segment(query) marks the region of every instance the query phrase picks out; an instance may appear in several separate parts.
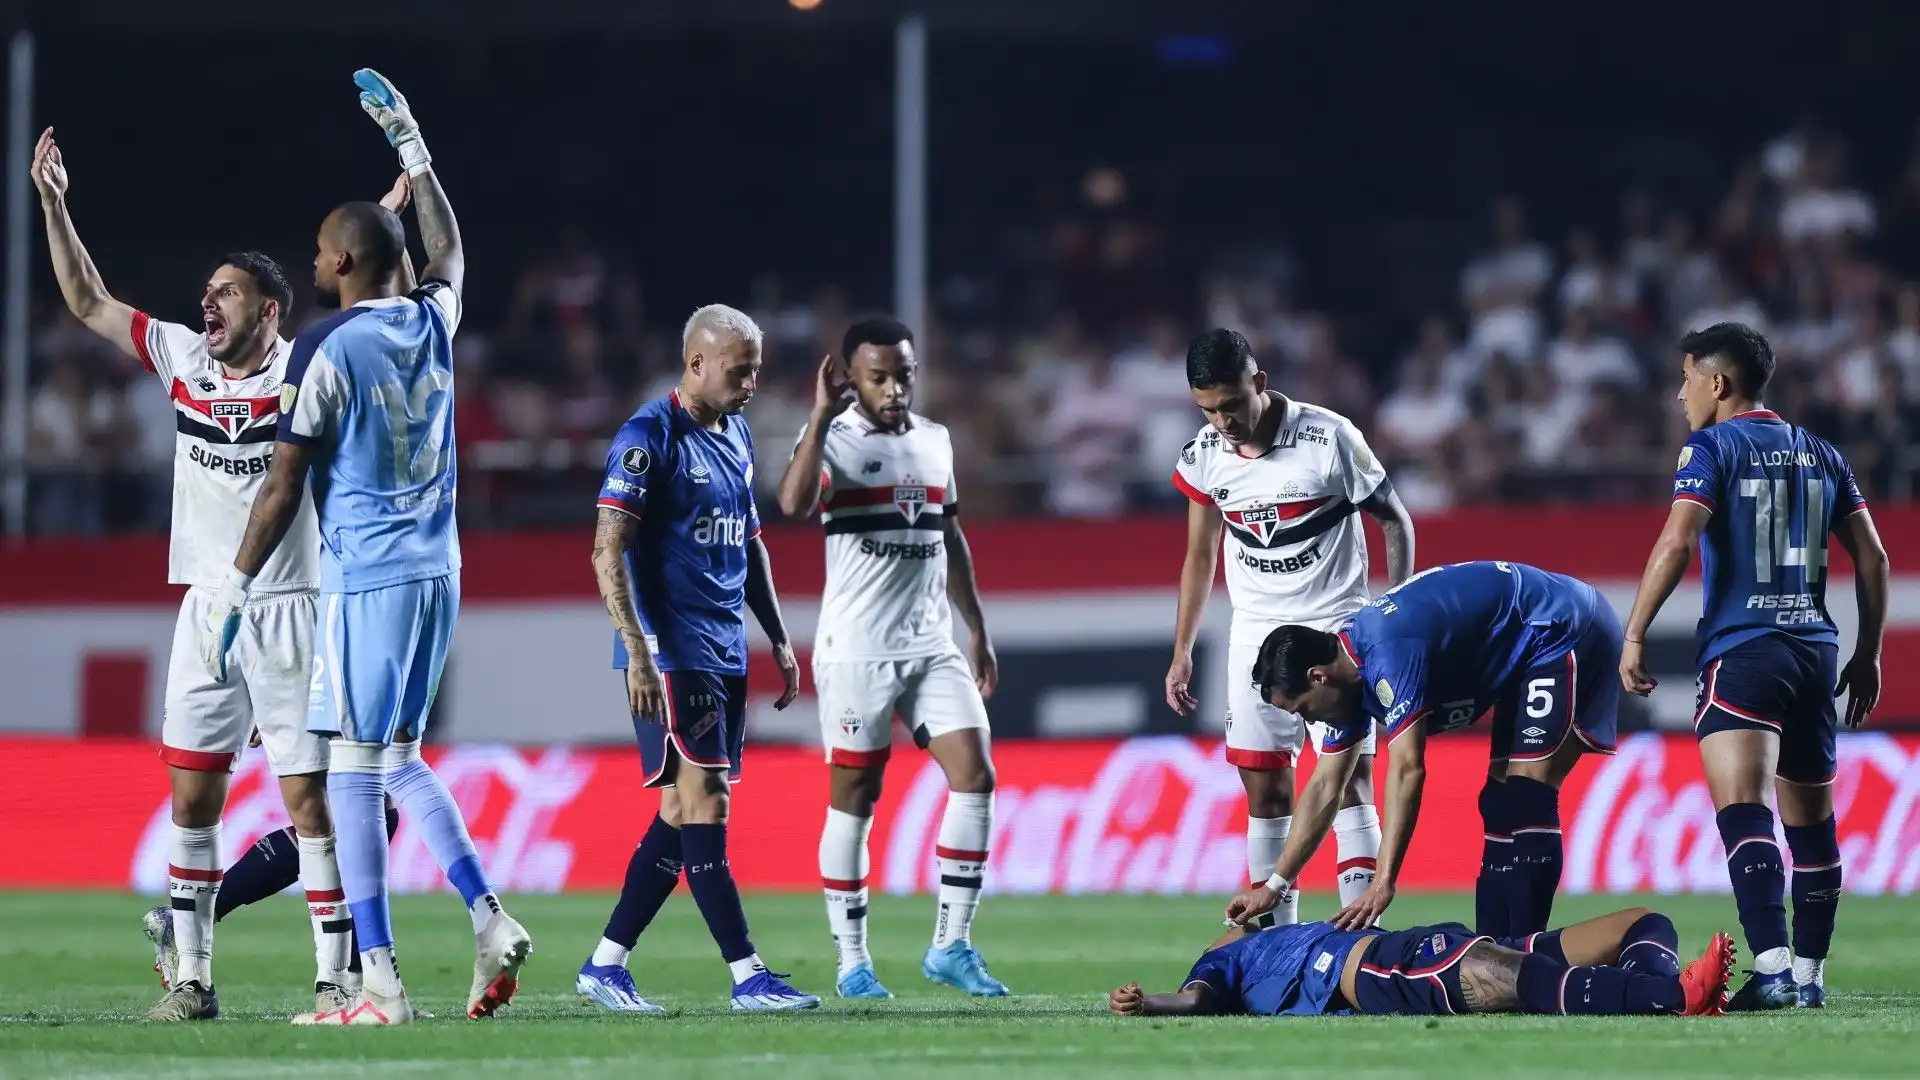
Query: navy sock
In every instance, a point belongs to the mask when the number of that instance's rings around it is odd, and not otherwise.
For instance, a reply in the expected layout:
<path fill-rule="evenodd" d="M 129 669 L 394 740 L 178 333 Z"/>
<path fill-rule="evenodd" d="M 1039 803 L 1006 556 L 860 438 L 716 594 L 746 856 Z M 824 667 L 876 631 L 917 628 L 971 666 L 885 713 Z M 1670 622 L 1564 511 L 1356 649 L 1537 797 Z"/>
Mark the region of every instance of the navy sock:
<path fill-rule="evenodd" d="M 1828 954 L 1842 888 L 1842 871 L 1835 817 L 1831 816 L 1813 826 L 1785 826 L 1784 833 L 1793 861 L 1791 885 L 1793 898 L 1792 940 L 1794 956 L 1810 959 L 1825 959 Z"/>
<path fill-rule="evenodd" d="M 1516 988 L 1525 1012 L 1553 1015 L 1632 1015 L 1677 1014 L 1685 1010 L 1684 992 L 1677 977 L 1655 976 L 1612 967 L 1574 967 L 1559 963 L 1541 954 L 1528 954 L 1522 960 Z"/>
<path fill-rule="evenodd" d="M 1503 784 L 1489 778 L 1481 790 L 1478 803 L 1483 823 L 1483 848 L 1482 865 L 1476 881 L 1475 897 L 1476 929 L 1478 933 L 1500 938 L 1511 936 L 1508 881 L 1511 876 L 1513 845 L 1501 790 Z"/>
<path fill-rule="evenodd" d="M 274 896 L 295 884 L 299 879 L 299 857 L 292 827 L 272 831 L 254 842 L 230 868 L 225 871 L 221 889 L 215 898 L 214 918 L 217 922 L 235 909 Z"/>
<path fill-rule="evenodd" d="M 1677 931 L 1669 918 L 1657 912 L 1650 912 L 1639 919 L 1629 928 L 1623 939 L 1617 965 L 1624 970 L 1665 977 L 1677 977 L 1680 972 Z"/>
<path fill-rule="evenodd" d="M 1512 830 L 1513 871 L 1509 875 L 1509 933 L 1518 936 L 1547 930 L 1561 873 L 1563 853 L 1557 789 L 1528 777 L 1511 777 L 1503 783 L 1506 819 Z"/>
<path fill-rule="evenodd" d="M 727 860 L 726 824 L 686 824 L 680 829 L 686 877 L 690 891 L 725 961 L 730 962 L 747 959 L 755 953 L 737 886 L 732 877 Z"/>
<path fill-rule="evenodd" d="M 1716 821 L 1727 851 L 1727 867 L 1750 956 L 1755 957 L 1776 948 L 1784 948 L 1789 944 L 1785 906 L 1785 870 L 1774 835 L 1774 815 L 1765 805 L 1739 802 L 1719 810 Z"/>
<path fill-rule="evenodd" d="M 680 832 L 657 815 L 630 858 L 622 891 L 604 931 L 604 938 L 630 950 L 678 885 L 682 868 L 682 841 Z"/>
<path fill-rule="evenodd" d="M 1566 960 L 1562 945 L 1562 931 L 1555 930 L 1526 935 L 1501 944 L 1509 944 L 1518 951 L 1544 956 L 1564 964 Z"/>

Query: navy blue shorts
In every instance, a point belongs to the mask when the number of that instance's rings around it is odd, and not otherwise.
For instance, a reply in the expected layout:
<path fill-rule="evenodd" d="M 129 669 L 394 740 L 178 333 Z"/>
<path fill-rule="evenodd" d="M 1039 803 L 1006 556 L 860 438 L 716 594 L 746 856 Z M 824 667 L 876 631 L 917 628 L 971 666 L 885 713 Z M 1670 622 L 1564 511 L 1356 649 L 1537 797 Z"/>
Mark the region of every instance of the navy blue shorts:
<path fill-rule="evenodd" d="M 1535 762 L 1553 757 L 1569 737 L 1577 738 L 1589 752 L 1612 754 L 1617 745 L 1621 687 L 1618 674 L 1623 631 L 1609 604 L 1600 602 L 1595 617 L 1569 652 L 1535 664 L 1493 707 L 1492 761 Z"/>
<path fill-rule="evenodd" d="M 1771 633 L 1735 645 L 1704 666 L 1697 678 L 1696 736 L 1700 738 L 1721 730 L 1767 730 L 1781 737 L 1776 774 L 1782 779 L 1801 784 L 1826 784 L 1835 777 L 1837 717 L 1833 695 L 1838 675 L 1838 648 L 1836 644 L 1811 642 L 1783 634 Z"/>
<path fill-rule="evenodd" d="M 1368 944 L 1355 980 L 1357 1001 L 1351 1002 L 1361 1013 L 1377 1015 L 1450 1015 L 1467 1013 L 1460 986 L 1460 964 L 1469 948 L 1477 942 L 1493 940 L 1458 923 L 1447 923 L 1378 934 Z"/>
<path fill-rule="evenodd" d="M 745 735 L 746 676 L 696 671 L 663 672 L 668 704 L 666 723 L 635 717 L 633 721 L 647 788 L 670 786 L 668 746 L 681 760 L 698 767 L 714 770 L 726 769 L 731 782 L 740 779 Z"/>

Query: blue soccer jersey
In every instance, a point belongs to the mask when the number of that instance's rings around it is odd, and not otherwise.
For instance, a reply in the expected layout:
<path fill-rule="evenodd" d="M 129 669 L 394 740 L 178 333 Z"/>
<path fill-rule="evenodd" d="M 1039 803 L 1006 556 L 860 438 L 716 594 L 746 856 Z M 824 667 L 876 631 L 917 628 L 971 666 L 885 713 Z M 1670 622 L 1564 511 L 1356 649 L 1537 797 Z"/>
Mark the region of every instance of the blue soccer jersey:
<path fill-rule="evenodd" d="M 1591 627 L 1610 627 L 1611 610 L 1593 587 L 1579 580 L 1518 563 L 1481 561 L 1442 566 L 1423 571 L 1372 601 L 1345 622 L 1338 636 L 1362 678 L 1363 713 L 1328 725 L 1325 749 L 1338 752 L 1358 743 L 1376 721 L 1391 738 L 1417 722 L 1434 734 L 1469 725 L 1543 662 L 1573 653 Z"/>
<path fill-rule="evenodd" d="M 1673 489 L 1673 500 L 1697 503 L 1713 513 L 1699 543 L 1703 578 L 1703 614 L 1696 630 L 1701 667 L 1732 647 L 1769 633 L 1781 633 L 1816 642 L 1837 644 L 1838 634 L 1826 607 L 1828 535 L 1843 519 L 1867 507 L 1849 464 L 1835 447 L 1765 410 L 1739 414 L 1693 433 L 1680 452 Z"/>
<path fill-rule="evenodd" d="M 1323 1015 L 1338 992 L 1341 975 L 1350 952 L 1375 931 L 1344 932 L 1325 922 L 1306 922 L 1261 930 L 1204 953 L 1189 972 L 1182 989 L 1198 984 L 1209 987 L 1214 1012 L 1262 1015 Z"/>
<path fill-rule="evenodd" d="M 675 393 L 641 407 L 620 429 L 609 451 L 598 505 L 639 518 L 640 537 L 625 555 L 638 615 L 657 664 L 662 671 L 699 671 L 738 675 L 746 672 L 747 646 L 744 612 L 748 541 L 759 533 L 760 523 L 753 495 L 753 439 L 741 416 L 725 416 L 722 431 L 711 431 L 694 421 Z M 613 667 L 626 668 L 628 652 L 615 634 Z"/>
<path fill-rule="evenodd" d="M 460 311 L 458 294 L 444 282 L 429 279 L 413 295 L 364 301 L 299 334 L 292 347 L 277 436 L 279 441 L 318 448 L 311 481 L 321 534 L 321 591 L 352 593 L 450 575 L 461 566 L 455 511 L 456 470 L 452 342 Z"/>

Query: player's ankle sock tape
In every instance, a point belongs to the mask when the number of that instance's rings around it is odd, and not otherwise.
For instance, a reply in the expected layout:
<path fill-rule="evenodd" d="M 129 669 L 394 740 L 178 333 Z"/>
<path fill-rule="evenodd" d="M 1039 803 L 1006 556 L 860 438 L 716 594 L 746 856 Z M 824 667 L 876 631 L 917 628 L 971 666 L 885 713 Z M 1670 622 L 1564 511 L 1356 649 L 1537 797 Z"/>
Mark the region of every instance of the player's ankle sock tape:
<path fill-rule="evenodd" d="M 494 890 L 487 881 L 461 811 L 441 780 L 418 755 L 418 743 L 388 748 L 386 788 L 425 841 L 428 848 L 469 909 Z"/>
<path fill-rule="evenodd" d="M 1825 959 L 1828 955 L 1842 889 L 1842 871 L 1835 818 L 1831 815 L 1822 822 L 1809 826 L 1785 826 L 1784 831 L 1792 861 L 1791 889 L 1793 898 L 1792 921 L 1793 954 L 1804 959 Z"/>
<path fill-rule="evenodd" d="M 682 871 L 682 844 L 680 831 L 656 816 L 630 858 L 621 892 L 603 934 L 606 939 L 631 950 L 677 886 Z"/>
<path fill-rule="evenodd" d="M 1551 786 L 1527 777 L 1511 777 L 1499 786 L 1503 789 L 1496 797 L 1504 802 L 1503 817 L 1511 828 L 1513 869 L 1509 876 L 1510 921 L 1509 932 L 1515 936 L 1547 930 L 1553 901 L 1561 877 L 1563 854 L 1558 791 Z"/>
<path fill-rule="evenodd" d="M 1785 869 L 1774 835 L 1774 815 L 1765 805 L 1741 802 L 1724 807 L 1715 817 L 1727 854 L 1727 870 L 1749 952 L 1753 957 L 1776 948 L 1785 948 L 1789 941 L 1785 908 Z"/>
<path fill-rule="evenodd" d="M 1523 957 L 1516 987 L 1525 1011 L 1550 1015 L 1633 1015 L 1676 1014 L 1684 1010 L 1684 993 L 1677 978 L 1639 974 L 1614 967 L 1571 967 L 1537 953 Z"/>
<path fill-rule="evenodd" d="M 214 916 L 217 922 L 233 910 L 279 894 L 299 881 L 299 857 L 292 827 L 272 831 L 259 838 L 226 870 L 222 888 L 216 899 Z"/>
<path fill-rule="evenodd" d="M 1677 953 L 1679 940 L 1676 928 L 1668 917 L 1658 912 L 1649 912 L 1634 923 L 1623 937 L 1618 962 L 1622 969 L 1662 977 L 1677 977 L 1681 970 Z"/>
<path fill-rule="evenodd" d="M 680 829 L 686 877 L 690 891 L 724 960 L 731 963 L 751 956 L 756 952 L 750 941 L 747 921 L 727 857 L 727 826 L 723 824 L 689 824 Z"/>
<path fill-rule="evenodd" d="M 385 833 L 385 786 L 378 772 L 333 770 L 328 773 L 327 788 L 336 829 L 335 850 L 343 891 L 355 923 L 356 951 L 392 945 L 392 932 L 387 900 L 388 842 Z"/>
<path fill-rule="evenodd" d="M 1513 867 L 1511 828 L 1502 791 L 1504 784 L 1488 779 L 1479 793 L 1478 806 L 1483 823 L 1483 844 L 1482 865 L 1476 880 L 1475 897 L 1476 931 L 1501 939 L 1513 935 L 1508 887 Z"/>

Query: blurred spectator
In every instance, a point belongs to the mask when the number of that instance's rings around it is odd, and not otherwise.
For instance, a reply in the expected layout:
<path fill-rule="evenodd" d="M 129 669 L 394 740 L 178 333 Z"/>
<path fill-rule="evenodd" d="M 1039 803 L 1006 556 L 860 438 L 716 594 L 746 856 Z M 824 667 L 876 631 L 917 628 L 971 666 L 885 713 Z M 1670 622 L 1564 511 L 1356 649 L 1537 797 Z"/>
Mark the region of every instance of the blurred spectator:
<path fill-rule="evenodd" d="M 1540 336 L 1539 316 L 1534 305 L 1553 274 L 1553 258 L 1545 246 L 1527 237 L 1524 209 L 1516 198 L 1505 197 L 1495 202 L 1492 213 L 1493 249 L 1468 263 L 1461 276 L 1461 294 L 1473 321 L 1469 337 L 1473 347 L 1487 353 L 1499 348 L 1524 357 L 1536 352 Z"/>
<path fill-rule="evenodd" d="M 1464 394 L 1443 384 L 1438 360 L 1429 352 L 1415 352 L 1402 369 L 1399 386 L 1381 404 L 1376 414 L 1372 439 L 1384 459 L 1392 462 L 1415 461 L 1433 453 L 1458 430 L 1468 417 Z"/>
<path fill-rule="evenodd" d="M 1778 228 L 1783 238 L 1791 244 L 1822 241 L 1844 234 L 1869 237 L 1876 227 L 1877 217 L 1873 205 L 1864 193 L 1843 184 L 1843 161 L 1838 145 L 1824 142 L 1808 150 L 1796 180 L 1782 184 L 1787 193 L 1780 207 Z"/>
<path fill-rule="evenodd" d="M 563 226 L 553 255 L 535 262 L 522 273 L 501 330 L 501 343 L 517 367 L 537 369 L 551 344 L 570 331 L 583 326 L 599 332 L 611 345 L 611 352 L 630 354 L 639 344 L 642 312 L 639 288 L 634 279 L 595 248 L 578 225 Z"/>
<path fill-rule="evenodd" d="M 1141 399 L 1117 377 L 1111 358 L 1096 354 L 1090 359 L 1071 362 L 1061 373 L 1051 406 L 1042 423 L 1041 437 L 1047 454 L 1045 504 L 1050 513 L 1074 517 L 1102 517 L 1118 515 L 1126 509 L 1127 473 L 1120 467 L 1137 446 Z"/>
<path fill-rule="evenodd" d="M 28 460 L 37 475 L 30 513 L 35 532 L 93 534 L 100 530 L 103 518 L 100 477 L 105 451 L 117 419 L 115 403 L 110 392 L 90 390 L 85 373 L 77 361 L 58 362 L 29 402 Z"/>
<path fill-rule="evenodd" d="M 1584 386 L 1601 382 L 1610 382 L 1631 387 L 1642 383 L 1642 373 L 1633 353 L 1624 342 L 1614 337 L 1599 335 L 1595 331 L 1593 310 L 1580 305 L 1567 312 L 1562 334 L 1554 340 L 1547 350 L 1547 365 L 1554 377 L 1564 383 Z"/>

